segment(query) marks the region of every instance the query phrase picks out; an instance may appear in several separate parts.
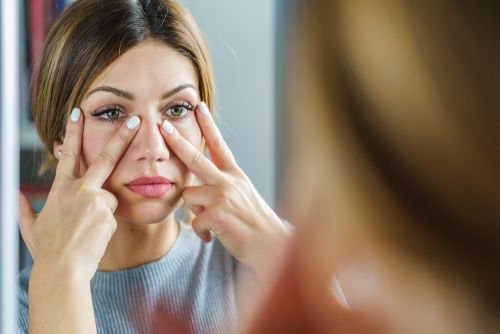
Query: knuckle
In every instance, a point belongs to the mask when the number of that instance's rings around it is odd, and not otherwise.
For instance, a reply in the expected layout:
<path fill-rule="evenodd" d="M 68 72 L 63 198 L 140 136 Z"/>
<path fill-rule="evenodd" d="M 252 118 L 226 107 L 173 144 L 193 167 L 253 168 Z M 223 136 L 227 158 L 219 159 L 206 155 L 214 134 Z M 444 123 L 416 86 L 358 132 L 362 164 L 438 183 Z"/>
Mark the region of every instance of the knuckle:
<path fill-rule="evenodd" d="M 94 212 L 105 212 L 107 211 L 102 209 L 104 208 L 102 201 L 95 195 L 91 195 L 88 199 L 88 203 L 90 210 L 92 210 Z"/>
<path fill-rule="evenodd" d="M 103 234 L 107 236 L 109 240 L 114 233 L 116 229 L 116 222 L 111 215 L 107 214 L 104 214 L 101 219 L 96 222 L 97 224 L 96 228 L 100 231 L 98 232 Z"/>
<path fill-rule="evenodd" d="M 203 233 L 209 226 L 212 222 L 212 220 L 210 214 L 202 214 L 193 219 L 192 224 L 193 229 L 199 233 Z"/>
<path fill-rule="evenodd" d="M 112 210 L 114 212 L 118 206 L 118 200 L 113 196 L 112 195 L 110 202 L 111 200 Z"/>
<path fill-rule="evenodd" d="M 227 194 L 223 192 L 217 194 L 215 199 L 218 206 L 222 206 L 227 207 L 229 203 L 229 200 Z"/>
<path fill-rule="evenodd" d="M 210 222 L 211 220 L 212 224 L 215 224 L 223 219 L 223 215 L 221 210 L 215 210 L 211 212 L 209 218 L 210 216 Z"/>
<path fill-rule="evenodd" d="M 196 151 L 194 155 L 193 154 L 191 161 L 192 159 L 192 164 L 198 166 L 202 166 L 204 163 L 204 157 L 200 152 Z"/>
<path fill-rule="evenodd" d="M 60 191 L 66 187 L 68 183 L 68 182 L 72 180 L 72 177 L 65 171 L 58 170 L 56 173 L 53 184 L 52 185 L 51 191 Z"/>
<path fill-rule="evenodd" d="M 219 137 L 214 140 L 214 146 L 218 151 L 222 151 L 222 152 L 226 153 L 227 149 L 227 147 L 225 141 L 220 137 Z"/>
<path fill-rule="evenodd" d="M 111 222 L 111 233 L 113 234 L 115 233 L 117 228 L 117 224 L 116 220 L 112 219 Z"/>
<path fill-rule="evenodd" d="M 117 224 L 112 213 L 108 211 L 107 216 L 106 214 L 106 219 L 104 220 L 104 224 L 109 230 L 114 232 L 116 230 L 117 226 Z"/>
<path fill-rule="evenodd" d="M 108 210 L 104 210 L 104 205 L 103 207 L 102 202 L 99 206 L 99 210 L 94 210 L 96 219 L 95 220 L 99 227 L 106 230 L 111 226 L 112 222 L 112 215 L 110 211 Z"/>
<path fill-rule="evenodd" d="M 250 193 L 252 192 L 252 188 L 251 183 L 248 182 L 247 183 L 245 179 L 243 182 L 237 181 L 234 185 L 234 191 L 239 193 L 240 194 Z"/>
<path fill-rule="evenodd" d="M 98 196 L 99 200 L 103 205 L 106 211 L 112 215 L 118 205 L 118 200 L 112 193 L 108 191 L 103 189 L 99 189 Z"/>
<path fill-rule="evenodd" d="M 198 216 L 194 218 L 191 222 L 192 228 L 196 230 L 198 229 L 201 224 L 203 220 L 203 218 L 202 216 Z"/>
<path fill-rule="evenodd" d="M 246 174 L 245 173 L 239 166 L 235 165 L 231 172 L 236 178 L 240 178 L 245 180 L 249 180 Z"/>
<path fill-rule="evenodd" d="M 182 142 L 184 141 L 182 137 L 179 135 L 180 136 L 176 136 L 176 137 L 173 141 L 173 146 L 179 148 L 181 148 L 182 147 L 184 143 Z"/>
<path fill-rule="evenodd" d="M 76 158 L 77 154 L 77 153 L 76 149 L 70 147 L 66 147 L 61 149 L 61 158 L 64 158 L 68 159 L 68 158 L 72 159 Z"/>
<path fill-rule="evenodd" d="M 123 142 L 127 142 L 129 138 L 130 131 L 129 131 L 123 127 L 122 127 L 117 131 L 116 136 Z"/>
<path fill-rule="evenodd" d="M 69 137 L 72 138 L 80 136 L 80 131 L 76 128 L 72 126 L 71 127 L 72 123 L 71 121 L 70 125 L 71 124 L 67 129 L 65 133 L 65 137 Z"/>
<path fill-rule="evenodd" d="M 92 190 L 85 187 L 83 187 L 78 190 L 78 197 L 77 202 L 82 203 L 86 206 L 86 210 L 91 214 L 98 214 L 104 211 L 103 208 L 103 202 L 101 198 Z"/>
<path fill-rule="evenodd" d="M 81 185 L 77 187 L 76 188 L 74 191 L 75 197 L 80 201 L 84 201 L 88 200 L 91 196 L 91 194 L 88 188 L 82 185 Z"/>
<path fill-rule="evenodd" d="M 111 194 L 106 194 L 105 199 L 106 202 L 108 207 L 108 210 L 111 210 L 110 213 L 114 213 L 114 212 L 118 206 L 118 201 L 115 196 L 114 196 Z"/>
<path fill-rule="evenodd" d="M 102 163 L 106 165 L 115 165 L 116 161 L 116 160 L 113 155 L 108 152 L 109 151 L 104 150 L 98 155 L 97 159 Z"/>
<path fill-rule="evenodd" d="M 181 195 L 185 202 L 186 201 L 190 201 L 190 200 L 192 197 L 192 190 L 188 187 L 183 190 L 182 195 Z"/>
<path fill-rule="evenodd" d="M 224 182 L 226 183 L 222 183 L 219 187 L 220 187 L 220 194 L 223 198 L 227 198 L 226 199 L 231 197 L 235 195 L 234 194 L 235 188 L 234 190 L 235 185 L 229 182 Z"/>

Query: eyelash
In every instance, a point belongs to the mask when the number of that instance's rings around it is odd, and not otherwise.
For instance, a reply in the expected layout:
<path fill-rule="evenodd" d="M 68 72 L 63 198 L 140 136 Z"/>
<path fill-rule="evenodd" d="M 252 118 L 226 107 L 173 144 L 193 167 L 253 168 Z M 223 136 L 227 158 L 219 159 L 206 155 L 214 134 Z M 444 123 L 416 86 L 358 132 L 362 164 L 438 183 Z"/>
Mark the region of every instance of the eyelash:
<path fill-rule="evenodd" d="M 95 117 L 100 121 L 107 123 L 113 123 L 120 120 L 122 118 L 124 118 L 123 113 L 124 113 L 123 109 L 119 106 L 115 105 L 110 105 L 112 106 L 107 106 L 99 109 L 96 111 L 91 113 L 91 115 Z M 119 111 L 121 114 L 121 116 L 117 118 L 113 119 L 112 119 L 108 117 L 107 118 L 103 117 L 103 116 L 112 111 Z"/>
<path fill-rule="evenodd" d="M 117 105 L 110 105 L 112 106 L 107 106 L 100 109 L 96 111 L 91 113 L 92 116 L 96 117 L 98 121 L 109 123 L 113 123 L 118 121 L 121 119 L 125 118 L 123 108 Z M 188 117 L 194 111 L 195 107 L 188 103 L 183 101 L 184 102 L 177 102 L 167 107 L 163 112 L 166 116 L 174 119 L 175 120 L 182 120 Z M 179 116 L 175 116 L 168 113 L 168 111 L 179 107 L 187 109 L 187 111 L 183 115 Z M 109 118 L 108 113 L 114 111 L 120 112 L 120 116 L 116 118 Z"/>
<path fill-rule="evenodd" d="M 175 120 L 182 120 L 186 118 L 191 115 L 191 114 L 195 109 L 196 108 L 187 102 L 183 101 L 181 102 L 177 102 L 169 106 L 167 106 L 164 112 L 165 113 L 167 117 L 171 117 Z M 168 115 L 168 111 L 179 107 L 183 108 L 187 110 L 184 114 L 180 116 Z"/>

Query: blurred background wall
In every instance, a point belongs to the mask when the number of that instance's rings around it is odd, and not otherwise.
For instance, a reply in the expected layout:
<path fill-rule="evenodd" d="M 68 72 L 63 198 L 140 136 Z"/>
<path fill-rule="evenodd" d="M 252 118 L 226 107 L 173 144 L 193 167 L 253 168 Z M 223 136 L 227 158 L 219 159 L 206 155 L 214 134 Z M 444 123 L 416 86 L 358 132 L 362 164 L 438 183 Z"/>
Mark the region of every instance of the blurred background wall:
<path fill-rule="evenodd" d="M 276 148 L 275 133 L 275 48 L 276 2 L 272 0 L 182 0 L 181 2 L 191 11 L 207 38 L 212 57 L 216 78 L 218 123 L 223 135 L 234 153 L 239 164 L 246 172 L 266 201 L 273 204 L 275 195 L 275 153 Z"/>

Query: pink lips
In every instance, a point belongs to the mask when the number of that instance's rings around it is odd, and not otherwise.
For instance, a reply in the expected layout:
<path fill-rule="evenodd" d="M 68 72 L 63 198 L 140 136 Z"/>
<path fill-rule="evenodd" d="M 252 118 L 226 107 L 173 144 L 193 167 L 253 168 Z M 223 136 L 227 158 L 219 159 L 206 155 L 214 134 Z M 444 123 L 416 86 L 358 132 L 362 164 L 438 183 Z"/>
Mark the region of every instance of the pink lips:
<path fill-rule="evenodd" d="M 154 198 L 162 197 L 173 185 L 172 181 L 162 177 L 157 176 L 151 177 L 140 177 L 125 185 L 127 188 L 136 193 L 145 197 L 149 197 Z"/>

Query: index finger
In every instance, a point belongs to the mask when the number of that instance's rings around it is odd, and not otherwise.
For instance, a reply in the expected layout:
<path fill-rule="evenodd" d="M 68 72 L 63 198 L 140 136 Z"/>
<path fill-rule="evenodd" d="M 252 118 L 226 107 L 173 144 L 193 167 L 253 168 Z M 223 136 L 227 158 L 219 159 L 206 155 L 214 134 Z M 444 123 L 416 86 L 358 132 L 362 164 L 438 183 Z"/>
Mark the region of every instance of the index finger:
<path fill-rule="evenodd" d="M 137 132 L 140 124 L 140 118 L 134 115 L 127 120 L 127 122 L 122 125 L 109 141 L 93 163 L 89 167 L 89 168 L 83 177 L 86 181 L 98 186 L 101 187 L 112 172 L 117 163 Z"/>
<path fill-rule="evenodd" d="M 171 123 L 166 120 L 163 121 L 161 133 L 167 145 L 187 167 L 190 170 L 200 179 L 207 184 L 216 184 L 221 179 L 222 175 L 218 168 L 197 149 L 189 142 L 183 138 Z"/>
<path fill-rule="evenodd" d="M 63 176 L 68 179 L 72 179 L 78 177 L 80 152 L 81 148 L 83 122 L 81 118 L 82 114 L 80 108 L 74 108 L 71 113 L 66 126 L 66 130 L 59 160 L 56 170 L 56 178 Z"/>

